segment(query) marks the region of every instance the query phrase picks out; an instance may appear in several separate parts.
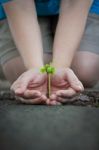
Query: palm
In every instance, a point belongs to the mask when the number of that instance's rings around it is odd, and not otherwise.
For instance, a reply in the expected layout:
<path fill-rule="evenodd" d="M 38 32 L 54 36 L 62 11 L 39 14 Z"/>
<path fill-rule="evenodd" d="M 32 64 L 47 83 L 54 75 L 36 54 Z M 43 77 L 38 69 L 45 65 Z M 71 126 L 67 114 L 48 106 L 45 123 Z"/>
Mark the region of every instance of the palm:
<path fill-rule="evenodd" d="M 65 75 L 63 74 L 56 74 L 52 76 L 51 85 L 51 94 L 54 94 L 58 92 L 56 91 L 64 90 L 68 89 L 70 86 L 67 80 L 66 79 Z"/>
<path fill-rule="evenodd" d="M 81 92 L 83 90 L 83 86 L 82 84 L 71 69 L 62 69 L 64 70 L 59 70 L 52 76 L 51 83 L 51 94 L 50 98 L 51 100 L 55 100 L 60 102 L 64 102 L 64 101 L 66 97 L 70 97 L 74 96 L 77 92 Z"/>
<path fill-rule="evenodd" d="M 22 98 L 20 99 L 22 102 L 34 104 L 39 104 L 43 102 L 44 104 L 44 102 L 47 98 L 46 95 L 47 91 L 46 86 L 47 88 L 47 75 L 45 74 L 43 74 L 38 71 L 36 71 L 30 70 L 26 72 L 21 75 L 13 84 L 11 88 L 15 93 L 18 96 Z"/>
<path fill-rule="evenodd" d="M 39 74 L 35 75 L 35 76 L 29 83 L 29 84 L 27 88 L 29 90 L 36 90 L 40 92 L 45 95 L 46 95 L 47 91 L 46 86 L 47 88 L 47 81 L 46 76 L 42 74 L 43 75 L 40 74 Z"/>

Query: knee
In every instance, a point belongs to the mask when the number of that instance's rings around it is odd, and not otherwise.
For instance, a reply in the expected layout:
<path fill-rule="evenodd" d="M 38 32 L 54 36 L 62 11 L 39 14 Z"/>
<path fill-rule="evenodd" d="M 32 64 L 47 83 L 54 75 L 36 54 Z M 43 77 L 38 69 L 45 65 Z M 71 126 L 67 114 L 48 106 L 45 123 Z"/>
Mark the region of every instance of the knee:
<path fill-rule="evenodd" d="M 93 70 L 92 69 L 90 70 L 86 68 L 79 68 L 75 67 L 77 68 L 73 68 L 74 71 L 77 76 L 82 83 L 83 83 L 84 87 L 92 87 L 97 83 L 98 79 L 96 72 Z"/>
<path fill-rule="evenodd" d="M 22 58 L 16 57 L 18 58 L 14 58 L 10 60 L 4 64 L 2 66 L 5 77 L 10 83 L 13 83 L 22 73 L 26 71 L 26 69 L 21 59 Z"/>
<path fill-rule="evenodd" d="M 85 62 L 81 63 L 81 62 L 78 64 L 73 64 L 72 68 L 75 73 L 81 82 L 83 83 L 84 87 L 90 87 L 90 88 L 94 86 L 97 82 L 99 79 L 99 72 L 96 67 L 95 67 L 90 64 L 89 65 L 87 61 L 87 63 Z"/>

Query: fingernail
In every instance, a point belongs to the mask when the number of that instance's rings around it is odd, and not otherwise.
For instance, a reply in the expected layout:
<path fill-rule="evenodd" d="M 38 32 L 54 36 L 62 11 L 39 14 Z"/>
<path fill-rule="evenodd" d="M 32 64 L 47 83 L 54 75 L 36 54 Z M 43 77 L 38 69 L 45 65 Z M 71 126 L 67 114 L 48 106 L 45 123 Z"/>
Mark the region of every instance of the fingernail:
<path fill-rule="evenodd" d="M 41 96 L 41 93 L 35 93 L 36 96 Z"/>
<path fill-rule="evenodd" d="M 55 99 L 56 97 L 56 95 L 54 94 L 53 95 L 52 94 L 50 98 L 52 99 Z"/>
<path fill-rule="evenodd" d="M 15 90 L 16 95 L 17 94 L 20 94 L 24 92 L 20 89 L 19 89 Z"/>
<path fill-rule="evenodd" d="M 18 89 L 14 91 L 16 92 L 14 93 L 20 93 L 20 90 Z"/>
<path fill-rule="evenodd" d="M 82 91 L 84 89 L 80 86 L 78 86 L 79 90 Z"/>
<path fill-rule="evenodd" d="M 56 105 L 56 101 L 52 101 L 51 103 L 52 105 Z"/>
<path fill-rule="evenodd" d="M 58 93 L 55 95 L 60 96 L 61 96 L 61 93 Z"/>
<path fill-rule="evenodd" d="M 57 102 L 56 105 L 61 106 L 59 105 L 63 105 L 59 102 Z"/>

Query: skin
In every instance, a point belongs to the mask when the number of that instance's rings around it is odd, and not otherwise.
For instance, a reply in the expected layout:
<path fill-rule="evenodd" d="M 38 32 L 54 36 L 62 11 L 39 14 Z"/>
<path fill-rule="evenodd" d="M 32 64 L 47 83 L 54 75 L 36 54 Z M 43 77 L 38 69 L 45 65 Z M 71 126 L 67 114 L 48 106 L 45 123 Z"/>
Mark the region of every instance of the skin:
<path fill-rule="evenodd" d="M 76 52 L 82 37 L 82 35 L 83 35 L 86 23 L 88 14 L 92 3 L 92 0 L 74 0 L 62 0 L 61 3 L 61 5 L 59 19 L 56 30 L 56 32 L 53 45 L 53 61 L 52 59 L 53 65 L 57 68 L 62 68 L 71 67 L 71 65 L 75 52 Z M 62 61 L 59 61 L 60 60 Z"/>
<path fill-rule="evenodd" d="M 57 101 L 61 103 L 63 103 L 67 100 L 64 98 L 69 97 L 67 98 L 72 97 L 79 92 L 83 91 L 84 89 L 83 85 L 82 84 L 71 69 L 69 68 L 66 68 L 62 69 L 58 69 L 54 75 L 52 75 L 51 86 L 51 93 L 50 100 L 53 101 Z M 49 102 L 50 104 L 50 101 Z"/>
<path fill-rule="evenodd" d="M 35 101 L 37 101 L 37 103 L 41 103 L 41 101 L 45 101 L 46 97 L 46 92 L 42 93 L 41 86 L 42 80 L 46 77 L 42 77 L 45 75 L 41 75 L 40 79 L 39 77 L 39 73 L 36 74 L 38 74 L 36 78 L 34 79 L 34 74 L 32 71 L 33 76 L 31 77 L 31 70 L 36 70 L 42 67 L 43 65 L 43 49 L 40 31 L 40 28 L 38 24 L 36 12 L 35 8 L 34 1 L 30 0 L 29 1 L 25 0 L 20 0 L 22 1 L 17 0 L 13 1 L 4 5 L 5 10 L 8 18 L 9 26 L 11 30 L 12 34 L 18 49 L 22 58 L 22 61 L 25 67 L 26 72 L 23 72 L 21 76 L 22 77 L 16 78 L 16 81 L 12 84 L 11 89 L 15 94 L 25 99 L 24 102 L 28 103 L 32 103 L 34 104 Z M 32 89 L 32 97 L 31 96 L 31 89 L 26 88 L 31 86 L 30 82 L 31 78 L 34 80 L 38 82 L 36 84 L 39 86 L 35 88 L 34 86 Z M 17 92 L 16 94 L 17 88 L 17 84 L 20 85 L 20 92 L 22 89 L 22 93 L 20 94 Z M 33 93 L 33 90 L 37 90 L 37 94 L 39 90 L 40 92 L 40 94 L 35 98 L 34 96 L 35 91 Z M 24 83 L 26 82 L 27 80 L 27 87 L 23 90 Z M 42 91 L 45 91 L 46 82 L 45 80 L 43 88 L 45 89 Z M 23 94 L 27 92 L 28 89 L 28 100 L 27 98 L 27 94 Z M 31 102 L 31 97 L 33 101 Z M 26 81 L 24 80 L 27 79 Z M 41 96 L 42 94 L 42 98 Z M 29 99 L 30 97 L 30 101 Z"/>
<path fill-rule="evenodd" d="M 91 0 L 87 1 L 76 0 L 75 2 L 71 0 L 72 1 L 61 1 L 61 5 L 60 14 L 55 36 L 53 47 L 53 56 L 52 65 L 59 70 L 63 70 L 60 74 L 59 76 L 61 77 L 60 83 L 61 85 L 62 79 L 63 81 L 65 77 L 65 82 L 69 83 L 69 87 L 67 88 L 63 86 L 64 90 L 61 94 L 61 97 L 66 97 L 75 95 L 77 90 L 77 84 L 74 83 L 78 83 L 78 88 L 80 92 L 83 91 L 83 87 L 82 84 L 77 77 L 75 79 L 75 75 L 74 72 L 70 69 L 73 59 L 78 47 L 85 28 L 87 18 L 90 7 L 92 3 L 92 1 Z M 57 91 L 61 90 L 62 86 L 58 87 L 58 82 L 55 83 L 56 91 Z M 57 100 L 58 100 L 58 96 L 56 93 L 56 95 L 54 94 L 54 96 L 52 95 L 53 98 Z M 68 67 L 69 69 L 69 78 L 67 78 L 68 74 Z M 75 86 L 71 87 L 72 82 Z M 53 86 L 53 84 L 54 80 L 52 80 L 52 88 Z M 55 93 L 53 88 L 52 93 L 54 93 Z M 63 76 L 63 72 L 65 72 L 64 74 Z M 72 29 L 71 27 L 72 24 Z M 59 61 L 60 60 L 62 61 Z M 57 75 L 58 77 L 58 74 Z M 55 76 L 56 78 L 56 75 Z"/>
<path fill-rule="evenodd" d="M 46 72 L 45 74 L 40 73 L 40 71 L 36 69 L 37 70 L 30 69 L 32 70 L 29 70 L 24 73 L 12 84 L 11 89 L 11 90 L 15 92 L 16 95 L 24 99 L 20 99 L 21 101 L 21 102 L 29 104 L 45 104 L 47 99 L 45 95 L 46 95 L 47 91 L 46 92 L 47 88 L 46 90 L 47 82 L 47 76 Z M 27 99 L 29 100 L 26 100 Z"/>
<path fill-rule="evenodd" d="M 83 83 L 84 87 L 91 88 L 95 86 L 95 85 L 99 80 L 99 54 L 93 53 L 89 51 L 85 50 L 86 51 L 80 51 L 76 53 L 73 59 L 72 66 L 72 68 L 82 83 Z"/>
<path fill-rule="evenodd" d="M 52 102 L 52 96 L 49 101 L 49 99 L 47 99 L 45 86 L 47 81 L 45 76 L 43 75 L 39 75 L 39 73 L 36 74 L 36 79 L 34 73 L 30 73 L 33 72 L 30 70 L 35 70 L 40 68 L 44 65 L 43 56 L 43 49 L 41 36 L 40 29 L 37 19 L 37 18 L 34 1 L 30 0 L 16 0 L 11 2 L 4 5 L 5 12 L 6 12 L 10 28 L 15 42 L 22 58 L 22 60 L 26 69 L 26 72 L 25 72 L 13 83 L 11 88 L 15 93 L 16 94 L 25 99 L 26 104 L 27 103 L 29 102 L 29 98 L 32 99 L 32 103 L 34 103 L 37 99 L 37 103 L 41 103 L 41 99 L 47 103 Z M 79 80 L 70 68 L 72 60 L 74 56 L 76 50 L 80 42 L 85 26 L 89 9 L 92 3 L 92 0 L 75 0 L 75 2 L 72 0 L 62 0 L 60 14 L 55 36 L 53 47 L 53 55 L 52 64 L 57 70 L 61 70 L 63 71 L 59 74 L 57 73 L 53 76 L 52 81 L 52 94 L 54 94 L 54 100 L 53 104 L 60 104 L 57 100 L 58 95 L 62 87 L 61 96 L 66 96 L 71 95 L 71 96 L 75 95 L 76 91 L 82 91 L 83 87 L 80 81 Z M 60 78 L 60 83 L 54 81 L 55 77 Z M 36 92 L 36 95 L 40 89 L 40 95 L 38 95 L 35 99 L 34 94 Z M 41 84 L 44 79 L 44 85 L 41 90 Z M 35 87 L 34 88 L 34 82 L 39 86 Z M 25 88 L 23 90 L 23 88 L 25 84 Z M 63 81 L 65 83 L 62 85 Z M 21 94 L 20 93 L 19 95 L 20 91 L 22 91 Z M 72 27 L 71 29 L 71 25 L 72 23 Z M 55 88 L 54 86 L 56 86 L 56 90 Z M 66 85 L 69 84 L 69 86 Z M 65 69 L 68 68 L 70 69 Z M 63 86 L 58 86 L 61 85 Z M 43 95 L 42 93 L 43 90 Z"/>
<path fill-rule="evenodd" d="M 19 51 L 25 66 L 27 70 L 28 70 L 32 68 L 39 68 L 43 66 L 43 49 L 41 37 L 40 28 L 37 20 L 37 16 L 35 6 L 34 1 L 30 0 L 14 0 L 14 1 L 7 3 L 5 3 L 4 7 L 7 15 L 8 23 L 9 21 L 9 26 L 15 42 Z"/>

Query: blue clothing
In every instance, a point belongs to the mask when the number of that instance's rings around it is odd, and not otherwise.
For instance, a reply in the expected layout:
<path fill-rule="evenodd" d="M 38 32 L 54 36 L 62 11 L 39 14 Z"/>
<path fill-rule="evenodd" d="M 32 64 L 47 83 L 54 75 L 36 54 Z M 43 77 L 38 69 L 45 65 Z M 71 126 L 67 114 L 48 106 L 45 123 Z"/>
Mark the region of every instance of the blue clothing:
<path fill-rule="evenodd" d="M 0 20 L 7 18 L 6 17 L 5 13 L 4 12 L 4 8 L 3 10 L 2 4 L 8 2 L 12 0 L 0 0 Z"/>
<path fill-rule="evenodd" d="M 38 15 L 41 16 L 55 15 L 59 13 L 59 9 L 60 3 L 61 0 L 35 0 L 35 1 L 37 12 Z"/>
<path fill-rule="evenodd" d="M 90 10 L 90 13 L 94 13 L 99 15 L 99 0 L 94 0 L 94 1 Z"/>
<path fill-rule="evenodd" d="M 50 15 L 54 15 L 59 13 L 59 9 L 60 3 L 61 0 L 35 0 L 36 4 L 36 7 L 38 15 L 42 16 L 45 15 L 43 16 Z M 90 13 L 94 13 L 99 14 L 99 0 L 94 0 L 94 1 L 90 10 Z"/>
<path fill-rule="evenodd" d="M 0 5 L 0 20 L 2 20 L 6 18 L 6 16 L 3 9 L 2 5 Z"/>
<path fill-rule="evenodd" d="M 12 0 L 0 0 L 1 5 L 3 3 L 5 3 L 10 1 Z"/>
<path fill-rule="evenodd" d="M 42 16 L 55 15 L 59 13 L 59 9 L 60 3 L 61 0 L 35 0 L 36 7 L 37 13 L 39 16 Z M 93 4 L 90 10 L 90 13 L 94 13 L 99 14 L 99 0 L 94 0 Z M 3 3 L 4 3 L 12 0 L 0 0 L 0 20 L 6 18 L 6 16 L 3 9 L 2 4 Z"/>

